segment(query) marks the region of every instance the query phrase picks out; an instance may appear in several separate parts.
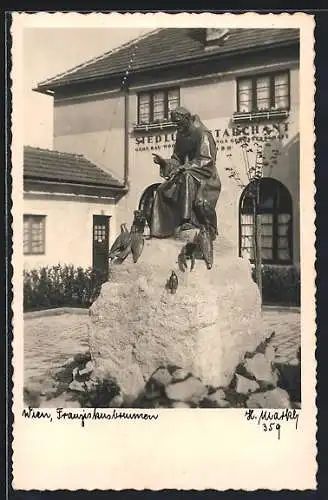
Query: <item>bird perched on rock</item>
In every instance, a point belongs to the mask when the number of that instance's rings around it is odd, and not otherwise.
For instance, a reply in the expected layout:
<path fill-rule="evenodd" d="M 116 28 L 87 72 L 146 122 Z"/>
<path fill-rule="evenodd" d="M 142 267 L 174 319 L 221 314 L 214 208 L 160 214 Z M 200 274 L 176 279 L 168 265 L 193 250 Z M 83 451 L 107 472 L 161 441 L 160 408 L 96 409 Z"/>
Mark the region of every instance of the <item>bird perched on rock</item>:
<path fill-rule="evenodd" d="M 121 263 L 125 260 L 131 251 L 131 236 L 129 231 L 127 230 L 126 223 L 122 223 L 121 226 L 121 232 L 114 242 L 110 250 L 109 255 L 109 262 L 117 261 Z"/>
<path fill-rule="evenodd" d="M 178 264 L 181 271 L 184 272 L 187 270 L 188 266 L 187 262 L 189 259 L 191 263 L 190 267 L 191 272 L 194 268 L 195 264 L 196 254 L 197 247 L 195 242 L 188 242 L 182 249 L 179 254 L 178 257 Z"/>
<path fill-rule="evenodd" d="M 131 250 L 134 264 L 135 263 L 136 263 L 140 257 L 144 246 L 144 241 L 143 234 L 139 232 L 137 227 L 133 226 L 132 225 L 130 233 L 131 239 Z"/>
<path fill-rule="evenodd" d="M 134 213 L 134 217 L 132 225 L 132 227 L 136 229 L 139 233 L 143 234 L 145 228 L 146 222 L 146 218 L 142 210 L 135 210 Z"/>
<path fill-rule="evenodd" d="M 213 241 L 205 227 L 206 226 L 202 226 L 198 235 L 198 242 L 200 250 L 202 254 L 207 267 L 207 269 L 211 269 L 213 265 Z"/>
<path fill-rule="evenodd" d="M 131 242 L 131 250 L 134 264 L 136 263 L 140 257 L 143 250 L 144 244 L 144 239 L 143 234 L 145 226 L 146 220 L 144 215 L 141 210 L 134 210 L 134 219 L 130 230 Z"/>
<path fill-rule="evenodd" d="M 215 240 L 217 235 L 217 218 L 216 211 L 212 208 L 210 204 L 206 198 L 201 198 L 196 201 L 194 209 L 197 218 L 201 226 L 205 226 L 209 235 L 210 235 L 211 239 Z"/>
<path fill-rule="evenodd" d="M 173 270 L 167 282 L 167 289 L 173 294 L 175 294 L 177 290 L 178 286 L 178 277 L 174 271 Z"/>

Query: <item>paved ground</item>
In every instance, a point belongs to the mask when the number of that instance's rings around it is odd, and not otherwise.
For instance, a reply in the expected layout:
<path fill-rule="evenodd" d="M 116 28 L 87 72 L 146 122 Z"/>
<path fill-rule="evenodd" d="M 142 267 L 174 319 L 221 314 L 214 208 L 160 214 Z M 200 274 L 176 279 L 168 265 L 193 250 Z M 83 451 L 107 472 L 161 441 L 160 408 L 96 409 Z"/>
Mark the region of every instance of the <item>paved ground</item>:
<path fill-rule="evenodd" d="M 48 370 L 56 368 L 77 352 L 85 350 L 87 346 L 86 342 L 87 336 L 87 324 L 88 316 L 77 314 L 64 314 L 53 316 L 47 316 L 25 319 L 24 335 L 25 385 L 37 378 L 46 376 Z M 300 315 L 297 311 L 285 310 L 273 310 L 263 310 L 263 315 L 265 326 L 268 330 L 277 332 L 274 341 L 277 350 L 277 361 L 284 363 L 289 363 L 293 361 L 300 343 Z"/>
<path fill-rule="evenodd" d="M 24 363 L 25 383 L 32 380 L 45 377 L 49 369 L 53 369 L 63 364 L 68 358 L 77 353 L 87 349 L 87 335 L 88 331 L 87 322 L 88 316 L 77 314 L 60 314 L 62 315 L 46 316 L 25 319 L 24 324 Z"/>
<path fill-rule="evenodd" d="M 275 336 L 273 342 L 277 350 L 276 353 L 276 361 L 280 363 L 286 363 L 288 364 L 296 359 L 296 354 L 301 342 L 301 336 L 300 313 L 294 310 L 277 310 L 269 308 L 263 311 L 263 315 L 265 327 L 272 331 L 275 331 Z"/>

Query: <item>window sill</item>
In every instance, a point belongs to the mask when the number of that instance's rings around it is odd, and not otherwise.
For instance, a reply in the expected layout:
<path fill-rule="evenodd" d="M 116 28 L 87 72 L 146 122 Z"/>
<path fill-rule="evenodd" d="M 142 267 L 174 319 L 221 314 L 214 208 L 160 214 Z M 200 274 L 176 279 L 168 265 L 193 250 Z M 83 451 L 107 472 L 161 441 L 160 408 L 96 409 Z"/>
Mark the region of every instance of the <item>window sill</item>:
<path fill-rule="evenodd" d="M 233 123 L 240 123 L 265 120 L 280 119 L 286 119 L 289 115 L 289 110 L 269 110 L 269 111 L 243 112 L 238 112 L 234 113 L 232 119 Z"/>
<path fill-rule="evenodd" d="M 176 124 L 170 121 L 167 121 L 159 123 L 141 124 L 135 124 L 133 128 L 135 132 L 154 131 L 159 130 L 174 129 L 176 128 Z"/>
<path fill-rule="evenodd" d="M 289 260 L 288 261 L 284 261 L 262 260 L 262 269 L 264 266 L 281 267 L 294 267 L 294 265 L 293 261 Z M 255 267 L 255 262 L 253 259 L 248 261 L 250 262 L 250 263 L 252 267 Z"/>
<path fill-rule="evenodd" d="M 45 255 L 45 253 L 43 252 L 29 252 L 27 253 L 22 254 L 25 256 L 38 256 Z"/>

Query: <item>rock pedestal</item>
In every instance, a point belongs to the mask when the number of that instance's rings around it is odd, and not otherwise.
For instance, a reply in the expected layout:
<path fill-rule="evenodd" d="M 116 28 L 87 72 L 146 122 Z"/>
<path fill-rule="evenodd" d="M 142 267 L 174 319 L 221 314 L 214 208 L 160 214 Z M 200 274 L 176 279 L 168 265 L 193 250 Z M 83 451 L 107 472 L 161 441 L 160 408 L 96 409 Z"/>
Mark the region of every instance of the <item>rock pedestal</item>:
<path fill-rule="evenodd" d="M 180 272 L 177 263 L 177 257 L 186 239 L 185 233 L 183 238 L 146 240 L 142 255 L 135 265 L 130 257 L 121 265 L 111 266 L 110 281 L 103 285 L 100 295 L 90 309 L 89 342 L 91 355 L 97 374 L 110 375 L 116 379 L 123 392 L 129 396 L 135 397 L 143 390 L 145 382 L 158 367 L 169 364 L 178 366 L 200 378 L 206 384 L 217 387 L 229 384 L 235 368 L 247 352 L 253 352 L 266 335 L 261 322 L 261 307 L 258 289 L 252 279 L 249 264 L 246 260 L 235 257 L 229 244 L 220 236 L 214 244 L 214 266 L 208 271 L 203 260 L 197 260 L 193 271 Z M 178 276 L 179 284 L 176 293 L 172 294 L 164 287 L 173 269 Z"/>

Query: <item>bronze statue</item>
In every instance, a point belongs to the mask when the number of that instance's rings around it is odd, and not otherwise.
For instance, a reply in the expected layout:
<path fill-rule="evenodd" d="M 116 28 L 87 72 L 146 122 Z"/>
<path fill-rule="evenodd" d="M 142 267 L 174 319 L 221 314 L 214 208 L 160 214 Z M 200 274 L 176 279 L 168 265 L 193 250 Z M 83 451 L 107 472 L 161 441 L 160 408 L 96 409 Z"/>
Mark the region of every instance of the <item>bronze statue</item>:
<path fill-rule="evenodd" d="M 160 155 L 154 154 L 154 162 L 160 166 L 160 175 L 165 179 L 152 193 L 153 198 L 152 203 L 146 203 L 146 210 L 144 206 L 134 212 L 134 220 L 129 234 L 123 227 L 121 234 L 111 250 L 110 256 L 114 255 L 121 264 L 131 251 L 135 264 L 140 257 L 144 244 L 143 234 L 146 220 L 150 223 L 150 237 L 163 238 L 172 236 L 180 229 L 200 228 L 199 234 L 190 242 L 185 245 L 178 256 L 179 269 L 184 272 L 188 268 L 187 261 L 191 263 L 190 270 L 194 269 L 197 252 L 204 259 L 208 269 L 212 269 L 213 261 L 213 243 L 218 233 L 216 211 L 216 206 L 221 190 L 221 184 L 218 172 L 216 168 L 216 144 L 211 133 L 200 120 L 198 116 L 192 116 L 190 112 L 184 108 L 180 107 L 171 112 L 171 120 L 177 124 L 177 134 L 173 154 L 170 159 L 163 159 Z M 178 283 L 176 274 L 173 272 L 167 284 L 171 292 L 175 293 Z"/>
<path fill-rule="evenodd" d="M 217 224 L 215 208 L 220 194 L 221 184 L 216 167 L 216 144 L 210 131 L 203 125 L 198 116 L 192 116 L 190 112 L 181 106 L 171 113 L 171 120 L 177 124 L 177 132 L 176 141 L 171 159 L 166 160 L 154 153 L 154 162 L 160 166 L 160 174 L 165 180 L 157 189 L 153 203 L 150 232 L 152 237 L 163 238 L 172 236 L 177 228 L 186 229 L 193 227 L 205 226 L 209 239 L 214 240 L 217 234 Z"/>

